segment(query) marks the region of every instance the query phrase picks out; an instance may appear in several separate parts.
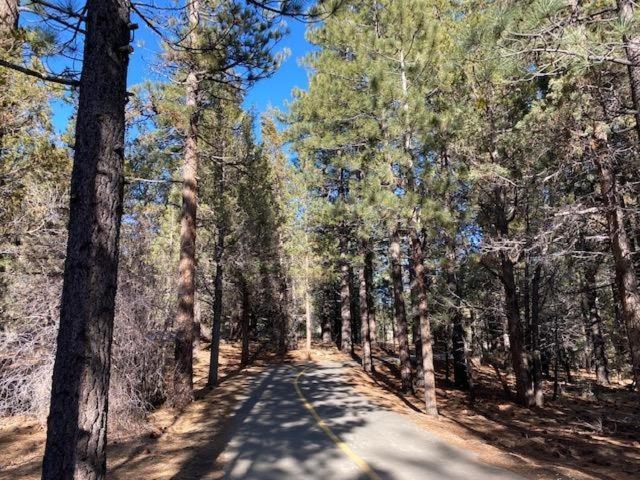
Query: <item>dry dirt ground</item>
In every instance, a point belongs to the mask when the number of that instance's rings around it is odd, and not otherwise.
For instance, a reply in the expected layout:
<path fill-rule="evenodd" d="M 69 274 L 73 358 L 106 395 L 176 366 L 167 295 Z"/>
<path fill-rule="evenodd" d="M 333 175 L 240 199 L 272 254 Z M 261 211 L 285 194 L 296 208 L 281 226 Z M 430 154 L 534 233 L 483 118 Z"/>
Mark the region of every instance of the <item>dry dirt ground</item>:
<path fill-rule="evenodd" d="M 493 368 L 484 365 L 476 369 L 476 398 L 472 403 L 465 392 L 455 389 L 445 381 L 442 365 L 436 365 L 437 393 L 441 418 L 434 419 L 416 413 L 422 409 L 422 390 L 411 396 L 399 393 L 399 371 L 395 360 L 387 350 L 374 349 L 376 372 L 373 376 L 366 375 L 360 368 L 351 369 L 353 381 L 357 389 L 365 391 L 383 405 L 409 414 L 414 421 L 453 444 L 475 451 L 485 462 L 506 468 L 533 479 L 583 479 L 638 480 L 640 476 L 640 395 L 614 382 L 611 388 L 594 387 L 595 379 L 584 372 L 577 374 L 572 385 L 562 384 L 563 394 L 556 400 L 552 400 L 552 382 L 546 385 L 546 406 L 540 409 L 530 409 L 519 407 L 507 398 Z M 501 373 L 514 392 L 513 379 Z M 333 349 L 327 349 L 325 355 L 336 355 Z M 360 360 L 356 351 L 355 359 Z"/>
<path fill-rule="evenodd" d="M 422 403 L 419 396 L 398 394 L 397 366 L 387 351 L 375 349 L 377 371 L 374 377 L 366 375 L 353 360 L 346 379 L 353 387 L 381 406 L 407 415 L 412 421 L 453 445 L 470 450 L 487 463 L 511 470 L 529 479 L 638 479 L 640 470 L 640 426 L 638 422 L 640 400 L 636 394 L 617 388 L 598 391 L 596 395 L 586 395 L 583 388 L 589 379 L 584 376 L 558 400 L 539 410 L 522 409 L 507 400 L 492 370 L 482 368 L 478 374 L 479 387 L 476 401 L 471 405 L 465 393 L 447 386 L 440 373 L 438 393 L 441 415 L 438 419 L 432 419 L 420 413 Z M 253 379 L 278 360 L 266 351 L 259 355 L 252 366 L 239 371 L 239 351 L 236 345 L 224 344 L 222 350 L 220 387 L 208 392 L 203 388 L 208 361 L 208 351 L 197 351 L 195 368 L 198 399 L 181 414 L 169 409 L 161 409 L 149 417 L 149 427 L 127 436 L 121 435 L 109 444 L 108 478 L 122 480 L 217 479 L 222 477 L 221 454 L 231 438 L 231 413 L 252 387 Z M 38 479 L 44 438 L 41 425 L 32 418 L 0 418 L 0 480 Z M 312 352 L 312 359 L 349 360 L 333 348 L 317 346 Z M 295 351 L 284 361 L 299 365 L 307 361 L 305 352 Z"/>
<path fill-rule="evenodd" d="M 223 343 L 221 347 L 220 373 L 221 383 L 213 392 L 205 390 L 209 350 L 196 350 L 194 368 L 196 399 L 182 414 L 168 408 L 162 408 L 150 416 L 147 428 L 142 429 L 142 433 L 122 435 L 108 443 L 108 479 L 113 480 L 159 480 L 199 478 L 221 478 L 222 470 L 216 460 L 228 441 L 225 425 L 236 403 L 249 389 L 251 378 L 264 370 L 275 358 L 267 353 L 260 354 L 250 367 L 239 370 L 240 350 L 238 345 Z M 0 480 L 36 480 L 40 478 L 40 467 L 45 437 L 41 424 L 30 417 L 0 418 Z M 196 449 L 203 454 L 197 459 L 191 455 Z M 206 453 L 201 450 L 204 444 L 207 449 Z M 206 470 L 207 476 L 201 475 Z"/>

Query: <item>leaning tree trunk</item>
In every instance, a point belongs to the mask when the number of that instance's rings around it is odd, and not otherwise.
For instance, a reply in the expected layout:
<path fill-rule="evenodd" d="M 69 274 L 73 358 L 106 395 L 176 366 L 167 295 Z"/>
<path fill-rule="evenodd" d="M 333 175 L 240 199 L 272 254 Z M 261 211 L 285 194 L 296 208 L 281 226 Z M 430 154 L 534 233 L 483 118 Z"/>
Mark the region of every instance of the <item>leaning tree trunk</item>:
<path fill-rule="evenodd" d="M 75 153 L 71 181 L 68 237 L 58 335 L 42 474 L 43 480 L 104 479 L 106 472 L 106 456 L 108 397 L 115 298 L 117 287 L 119 232 L 122 211 L 126 81 L 130 47 L 129 3 L 119 0 L 89 0 L 86 5 L 86 31 L 75 139 Z"/>
<path fill-rule="evenodd" d="M 632 359 L 633 375 L 637 388 L 640 392 L 640 296 L 627 233 L 624 227 L 624 212 L 620 205 L 615 175 L 610 159 L 599 155 L 594 156 L 598 168 L 602 193 L 604 199 L 609 228 L 610 242 L 613 255 L 622 316 L 627 328 Z"/>
<path fill-rule="evenodd" d="M 193 361 L 195 284 L 196 276 L 196 221 L 198 198 L 197 190 L 198 148 L 197 144 L 199 117 L 198 93 L 199 87 L 199 80 L 196 72 L 192 70 L 188 73 L 186 81 L 186 104 L 189 114 L 189 121 L 186 134 L 183 170 L 182 204 L 181 217 L 179 274 L 178 289 L 178 302 L 175 326 L 175 370 L 172 402 L 180 408 L 193 401 Z M 192 48 L 197 44 L 197 27 L 199 20 L 199 0 L 192 0 L 188 5 L 189 26 L 191 30 L 189 42 Z"/>
<path fill-rule="evenodd" d="M 424 388 L 425 407 L 427 415 L 438 415 L 437 405 L 431 330 L 428 315 L 428 310 L 427 295 L 425 281 L 424 258 L 421 241 L 417 232 L 414 228 L 410 229 L 412 261 L 415 272 L 415 288 L 420 330 L 420 338 L 422 369 Z"/>
<path fill-rule="evenodd" d="M 395 315 L 396 336 L 398 344 L 401 374 L 401 388 L 403 392 L 408 392 L 413 390 L 412 379 L 412 372 L 409 349 L 407 319 L 401 265 L 401 248 L 398 227 L 396 227 L 391 236 L 389 248 L 391 268 L 391 279 L 393 288 Z"/>
<path fill-rule="evenodd" d="M 628 74 L 637 132 L 640 138 L 640 35 L 635 35 L 630 36 L 624 35 L 623 39 L 626 55 L 629 62 L 628 69 Z M 635 13 L 634 0 L 617 0 L 618 16 L 622 24 L 631 25 L 635 22 Z"/>

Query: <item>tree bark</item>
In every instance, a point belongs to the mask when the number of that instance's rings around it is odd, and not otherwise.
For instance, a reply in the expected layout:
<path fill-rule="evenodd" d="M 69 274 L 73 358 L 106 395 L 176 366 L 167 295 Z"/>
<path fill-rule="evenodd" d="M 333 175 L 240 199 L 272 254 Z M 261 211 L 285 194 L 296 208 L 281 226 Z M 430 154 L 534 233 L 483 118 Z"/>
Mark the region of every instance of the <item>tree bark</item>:
<path fill-rule="evenodd" d="M 288 347 L 287 337 L 289 322 L 289 293 L 287 279 L 282 275 L 279 284 L 278 322 L 278 338 L 277 342 L 279 355 L 285 355 Z"/>
<path fill-rule="evenodd" d="M 17 29 L 19 17 L 19 0 L 0 0 L 0 40 L 4 41 L 7 38 Z"/>
<path fill-rule="evenodd" d="M 340 345 L 341 351 L 350 355 L 353 351 L 351 324 L 350 280 L 349 265 L 347 259 L 347 239 L 341 234 L 340 245 L 340 306 L 341 328 L 341 340 Z"/>
<path fill-rule="evenodd" d="M 199 78 L 194 70 L 188 72 L 186 83 L 186 104 L 189 114 L 189 122 L 186 134 L 184 155 L 180 243 L 180 252 L 177 312 L 175 326 L 175 373 L 174 377 L 173 402 L 177 407 L 183 407 L 193 400 L 193 336 L 196 265 L 196 220 L 198 200 L 197 184 L 198 158 L 198 147 L 197 142 L 199 118 L 198 92 L 199 88 Z M 190 34 L 189 42 L 192 47 L 197 44 L 197 28 L 199 20 L 199 0 L 191 0 L 188 4 L 188 11 Z"/>
<path fill-rule="evenodd" d="M 505 295 L 505 309 L 508 325 L 510 349 L 512 364 L 516 380 L 516 391 L 518 402 L 524 406 L 533 406 L 535 403 L 534 393 L 529 370 L 529 361 L 524 346 L 524 339 L 518 301 L 518 297 L 514 271 L 514 264 L 506 252 L 500 252 L 502 271 L 501 277 L 503 284 Z"/>
<path fill-rule="evenodd" d="M 623 41 L 625 45 L 626 56 L 630 63 L 628 67 L 628 74 L 632 101 L 635 113 L 634 114 L 636 122 L 636 130 L 640 139 L 640 35 L 635 35 L 631 36 L 623 35 Z M 634 0 L 617 0 L 618 16 L 622 24 L 631 25 L 635 22 L 635 13 Z"/>
<path fill-rule="evenodd" d="M 620 205 L 616 179 L 610 159 L 600 155 L 595 155 L 594 158 L 598 168 L 602 193 L 606 210 L 606 214 L 608 221 L 611 247 L 613 255 L 622 316 L 627 328 L 631 353 L 633 372 L 636 388 L 640 392 L 640 297 L 636 275 L 631 255 L 628 236 L 624 226 L 624 212 Z"/>
<path fill-rule="evenodd" d="M 88 0 L 86 7 L 86 31 L 75 137 L 75 152 L 71 183 L 68 237 L 58 335 L 42 474 L 44 480 L 105 479 L 108 401 L 115 297 L 116 293 L 120 221 L 122 213 L 126 80 L 129 56 L 130 33 L 128 4 L 120 0 Z"/>
<path fill-rule="evenodd" d="M 305 343 L 307 358 L 309 361 L 311 358 L 312 330 L 312 315 L 311 296 L 308 290 L 305 293 L 305 309 L 306 333 L 306 341 Z"/>
<path fill-rule="evenodd" d="M 595 366 L 596 380 L 599 385 L 609 385 L 609 377 L 605 347 L 604 339 L 602 333 L 602 324 L 597 302 L 596 277 L 598 267 L 598 263 L 590 263 L 585 270 L 585 296 L 587 311 L 587 327 L 593 346 L 593 357 L 595 361 Z"/>
<path fill-rule="evenodd" d="M 246 366 L 249 362 L 250 351 L 249 350 L 249 337 L 250 315 L 250 300 L 248 286 L 242 273 L 240 276 L 239 283 L 241 298 L 241 341 L 242 345 L 241 352 L 241 366 Z"/>
<path fill-rule="evenodd" d="M 401 264 L 401 253 L 400 238 L 397 225 L 391 236 L 389 248 L 391 268 L 391 278 L 393 290 L 395 314 L 396 337 L 398 345 L 401 374 L 401 388 L 403 392 L 409 392 L 413 390 L 412 379 L 412 369 L 410 359 L 408 336 L 408 329 Z"/>
<path fill-rule="evenodd" d="M 368 304 L 367 300 L 368 288 L 366 280 L 365 267 L 364 267 L 359 270 L 359 299 L 361 327 L 362 351 L 362 361 L 363 369 L 368 373 L 372 373 L 372 366 L 371 349 L 369 325 Z"/>
<path fill-rule="evenodd" d="M 218 228 L 218 237 L 216 249 L 216 270 L 214 284 L 214 297 L 211 346 L 210 351 L 210 364 L 208 378 L 208 386 L 213 387 L 217 385 L 218 381 L 219 358 L 220 340 L 222 317 L 223 285 L 223 260 L 225 229 L 223 225 Z"/>
<path fill-rule="evenodd" d="M 372 247 L 367 241 L 367 246 L 365 250 L 364 263 L 364 277 L 366 284 L 366 298 L 368 327 L 370 350 L 372 351 L 376 341 L 376 333 L 375 310 L 373 277 L 374 265 L 374 252 Z M 372 357 L 372 370 L 374 370 L 373 359 L 373 354 Z"/>
<path fill-rule="evenodd" d="M 420 357 L 421 365 L 421 372 L 423 376 L 425 408 L 428 415 L 438 415 L 436 393 L 435 379 L 431 330 L 428 315 L 428 307 L 425 280 L 424 257 L 422 246 L 419 235 L 415 228 L 411 227 L 410 230 L 411 252 L 415 275 L 414 284 L 420 332 L 420 343 L 421 353 Z"/>
<path fill-rule="evenodd" d="M 535 265 L 533 279 L 531 283 L 531 320 L 530 331 L 532 358 L 532 378 L 534 393 L 534 404 L 538 407 L 543 407 L 544 403 L 544 392 L 542 382 L 542 367 L 540 345 L 540 287 L 542 272 L 542 265 L 539 263 Z"/>
<path fill-rule="evenodd" d="M 373 249 L 369 246 L 366 251 L 365 256 L 364 271 L 367 288 L 367 305 L 369 337 L 371 349 L 375 347 L 377 343 L 376 333 L 377 329 L 376 322 L 376 316 L 374 298 L 374 285 L 373 281 L 374 263 L 374 254 Z"/>
<path fill-rule="evenodd" d="M 19 14 L 19 0 L 0 0 L 0 53 L 0 58 L 6 58 L 14 49 L 14 35 L 18 26 Z M 6 131 L 10 128 L 9 121 L 11 114 L 10 113 L 12 102 L 3 91 L 0 95 L 0 149 L 2 148 Z M 8 69 L 0 68 L 0 87 L 6 91 L 10 73 Z"/>
<path fill-rule="evenodd" d="M 217 164 L 216 170 L 217 182 L 218 208 L 217 231 L 218 235 L 216 244 L 215 255 L 215 259 L 216 269 L 214 283 L 214 297 L 212 327 L 210 354 L 210 362 L 207 386 L 212 387 L 217 386 L 218 380 L 219 360 L 220 340 L 222 317 L 223 285 L 223 278 L 224 268 L 223 264 L 225 244 L 226 228 L 225 187 L 226 189 L 224 161 L 225 144 L 223 141 L 221 152 L 221 158 Z"/>
<path fill-rule="evenodd" d="M 311 358 L 312 330 L 312 314 L 311 289 L 308 277 L 306 281 L 305 296 L 305 320 L 306 340 L 305 344 L 307 359 L 310 360 Z M 305 257 L 305 271 L 306 275 L 309 275 L 309 258 L 307 254 Z"/>

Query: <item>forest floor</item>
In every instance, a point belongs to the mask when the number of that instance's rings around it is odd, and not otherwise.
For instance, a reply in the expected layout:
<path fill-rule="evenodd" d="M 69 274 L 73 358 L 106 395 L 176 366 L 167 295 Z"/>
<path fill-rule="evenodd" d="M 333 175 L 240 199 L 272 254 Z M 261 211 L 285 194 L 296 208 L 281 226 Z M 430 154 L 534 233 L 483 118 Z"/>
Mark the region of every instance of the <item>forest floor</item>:
<path fill-rule="evenodd" d="M 433 419 L 421 414 L 421 396 L 403 395 L 398 392 L 398 371 L 395 359 L 382 349 L 375 350 L 376 375 L 372 377 L 364 373 L 355 361 L 342 355 L 333 348 L 318 347 L 313 350 L 310 364 L 302 351 L 291 352 L 285 362 L 300 370 L 305 364 L 323 368 L 337 363 L 340 367 L 341 392 L 356 392 L 354 396 L 366 397 L 378 412 L 395 412 L 406 418 L 398 423 L 409 422 L 459 451 L 464 450 L 482 462 L 509 470 L 529 479 L 608 479 L 623 480 L 635 478 L 640 470 L 640 427 L 637 395 L 620 388 L 594 390 L 587 375 L 580 376 L 574 385 L 565 386 L 563 395 L 557 401 L 549 401 L 543 409 L 534 410 L 517 407 L 506 398 L 494 371 L 483 367 L 478 373 L 479 386 L 475 402 L 471 405 L 465 393 L 447 385 L 440 371 L 438 377 L 439 418 Z M 255 412 L 270 414 L 269 400 L 261 405 L 252 400 L 266 376 L 283 368 L 279 360 L 264 350 L 250 367 L 238 370 L 239 350 L 236 345 L 224 344 L 222 349 L 220 386 L 211 392 L 204 389 L 209 351 L 198 349 L 195 365 L 197 400 L 181 414 L 165 407 L 150 415 L 148 427 L 128 436 L 121 435 L 111 441 L 108 450 L 110 479 L 179 479 L 217 479 L 225 476 L 225 465 L 239 465 L 238 442 L 259 428 L 260 418 Z M 44 438 L 42 427 L 34 418 L 3 418 L 0 428 L 0 480 L 38 479 Z M 310 374 L 302 388 L 310 393 L 312 403 L 322 409 L 322 402 L 314 392 L 316 379 Z M 283 379 L 281 395 L 294 395 L 289 371 Z M 233 477 L 233 470 L 226 470 L 227 478 L 272 478 L 267 475 Z M 255 409 L 253 414 L 237 415 L 247 408 Z M 238 417 L 249 432 L 243 436 Z M 250 418 L 259 427 L 253 428 L 244 418 Z M 319 389 L 329 396 L 335 388 Z M 277 474 L 274 478 L 296 478 Z M 301 422 L 307 422 L 312 418 L 308 415 Z M 344 394 L 345 402 L 352 397 Z M 256 444 L 263 443 L 260 435 Z M 476 478 L 472 476 L 447 478 Z"/>
<path fill-rule="evenodd" d="M 556 400 L 551 400 L 553 393 L 553 382 L 545 381 L 545 404 L 543 408 L 532 409 L 520 407 L 507 398 L 501 381 L 505 381 L 514 392 L 513 377 L 501 372 L 502 380 L 499 380 L 493 367 L 486 366 L 476 367 L 476 399 L 471 402 L 467 393 L 456 388 L 446 381 L 444 367 L 436 362 L 437 395 L 440 416 L 437 420 L 424 415 L 411 415 L 414 421 L 451 443 L 477 452 L 485 462 L 515 471 L 528 478 L 551 479 L 578 479 L 637 480 L 640 470 L 640 395 L 630 391 L 621 383 L 613 381 L 610 388 L 596 386 L 594 375 L 583 372 L 574 375 L 573 383 L 560 382 L 562 393 Z M 350 372 L 358 389 L 375 398 L 380 405 L 410 414 L 423 410 L 423 393 L 420 389 L 416 394 L 401 394 L 398 362 L 391 351 L 375 348 L 374 353 L 375 374 L 371 376 L 364 373 L 361 368 L 352 368 Z M 335 349 L 327 349 L 325 355 L 336 356 Z M 354 358 L 359 361 L 358 350 Z"/>
<path fill-rule="evenodd" d="M 222 471 L 216 459 L 228 441 L 226 437 L 226 424 L 235 406 L 250 388 L 252 379 L 277 359 L 264 349 L 249 367 L 240 370 L 240 348 L 238 344 L 222 342 L 220 354 L 220 384 L 213 392 L 207 392 L 206 386 L 209 358 L 209 349 L 196 349 L 194 357 L 194 384 L 197 400 L 181 413 L 171 408 L 163 407 L 152 413 L 144 426 L 134 426 L 130 433 L 111 432 L 108 448 L 108 479 L 113 480 L 158 480 L 202 478 L 210 478 L 193 474 L 191 452 L 205 444 L 210 451 L 202 452 L 209 464 L 196 466 L 200 472 L 204 467 L 213 478 L 219 478 Z M 41 423 L 30 417 L 0 418 L 0 480 L 39 480 L 45 438 L 45 433 Z M 253 354 L 257 353 L 257 345 L 252 345 Z"/>

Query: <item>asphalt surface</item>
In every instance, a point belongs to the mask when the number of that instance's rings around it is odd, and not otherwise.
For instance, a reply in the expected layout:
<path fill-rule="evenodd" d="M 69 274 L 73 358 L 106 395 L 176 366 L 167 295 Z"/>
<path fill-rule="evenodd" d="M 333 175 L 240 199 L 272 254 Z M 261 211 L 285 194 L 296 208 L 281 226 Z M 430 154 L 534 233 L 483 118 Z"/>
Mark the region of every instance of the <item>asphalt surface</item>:
<path fill-rule="evenodd" d="M 512 473 L 484 464 L 471 453 L 450 445 L 416 425 L 404 415 L 376 406 L 341 379 L 344 366 L 333 362 L 325 362 L 307 369 L 299 379 L 299 387 L 302 394 L 313 407 L 324 423 L 345 445 L 340 446 L 320 427 L 299 396 L 294 384 L 300 370 L 288 365 L 274 366 L 256 379 L 250 393 L 238 408 L 234 417 L 234 431 L 222 457 L 225 464 L 225 478 L 231 480 L 249 479 L 262 480 L 288 479 L 313 480 L 514 480 L 522 478 Z M 356 456 L 361 462 L 360 467 L 348 452 Z M 372 472 L 362 468 L 362 462 L 371 468 Z"/>

